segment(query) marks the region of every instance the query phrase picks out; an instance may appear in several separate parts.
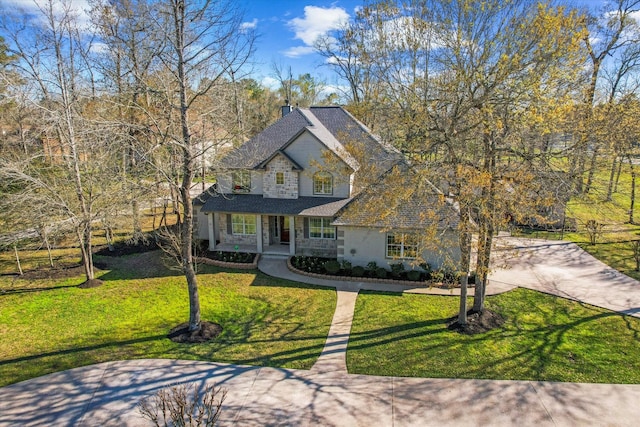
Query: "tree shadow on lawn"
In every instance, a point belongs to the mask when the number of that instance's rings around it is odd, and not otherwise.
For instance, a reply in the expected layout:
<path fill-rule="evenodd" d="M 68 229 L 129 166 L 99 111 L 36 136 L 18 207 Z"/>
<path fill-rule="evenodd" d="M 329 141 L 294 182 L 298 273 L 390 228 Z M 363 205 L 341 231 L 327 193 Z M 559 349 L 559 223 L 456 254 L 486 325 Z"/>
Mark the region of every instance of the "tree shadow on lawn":
<path fill-rule="evenodd" d="M 27 293 L 31 293 L 56 290 L 71 288 L 78 288 L 80 285 L 65 285 L 63 286 L 39 287 L 9 288 L 11 289 L 0 289 L 0 296 L 6 295 Z"/>
<path fill-rule="evenodd" d="M 95 256 L 94 265 L 101 270 L 108 270 L 98 278 L 105 281 L 127 280 L 153 278 L 179 276 L 183 275 L 182 270 L 170 268 L 169 260 L 164 260 L 162 251 L 157 250 L 137 254 L 127 255 L 117 257 Z"/>
<path fill-rule="evenodd" d="M 400 358 L 405 350 L 412 352 L 422 349 L 426 357 L 454 349 L 461 354 L 478 351 L 483 343 L 487 342 L 486 354 L 473 363 L 461 365 L 455 376 L 459 378 L 491 378 L 569 381 L 557 373 L 564 371 L 575 377 L 596 375 L 582 371 L 584 366 L 592 365 L 591 370 L 600 370 L 590 354 L 584 354 L 578 349 L 588 347 L 591 341 L 606 340 L 590 333 L 583 336 L 584 325 L 621 316 L 630 332 L 630 339 L 639 341 L 640 327 L 632 318 L 610 311 L 599 311 L 580 316 L 563 303 L 547 311 L 539 311 L 542 317 L 537 326 L 524 317 L 520 317 L 518 306 L 508 310 L 498 305 L 490 307 L 506 317 L 507 321 L 503 328 L 495 329 L 486 333 L 469 336 L 462 336 L 447 329 L 445 318 L 431 319 L 368 330 L 350 334 L 348 351 L 362 351 L 371 350 L 385 352 L 396 352 Z M 492 348 L 512 348 L 516 351 L 503 352 L 491 353 Z M 606 377 L 598 382 L 616 382 L 614 377 Z M 358 373 L 368 373 L 369 368 L 358 369 Z M 509 375 L 517 365 L 518 373 L 513 376 Z M 419 371 L 429 372 L 416 365 Z M 530 310 L 536 311 L 536 306 L 530 306 Z M 568 335 L 577 330 L 578 335 Z M 415 363 L 424 364 L 423 359 Z M 606 346 L 608 342 L 602 341 L 602 345 Z M 584 306 L 593 311 L 594 307 Z M 627 363 L 621 358 L 619 363 Z M 522 300 L 528 301 L 525 294 Z M 439 339 L 430 339 L 437 335 Z M 558 318 L 559 314 L 566 319 Z"/>
<path fill-rule="evenodd" d="M 0 366 L 7 365 L 12 363 L 29 362 L 49 357 L 62 356 L 115 347 L 120 347 L 128 345 L 155 341 L 161 339 L 166 338 L 168 339 L 166 334 L 161 335 L 157 335 L 120 341 L 111 341 L 100 344 L 64 349 L 43 353 L 19 357 L 11 359 L 0 360 Z"/>

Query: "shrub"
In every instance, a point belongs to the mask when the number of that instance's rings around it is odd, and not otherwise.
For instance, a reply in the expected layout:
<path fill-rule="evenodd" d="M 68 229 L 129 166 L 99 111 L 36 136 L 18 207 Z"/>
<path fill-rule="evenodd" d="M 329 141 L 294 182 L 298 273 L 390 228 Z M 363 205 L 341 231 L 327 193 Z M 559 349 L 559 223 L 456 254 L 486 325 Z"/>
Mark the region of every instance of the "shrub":
<path fill-rule="evenodd" d="M 439 270 L 431 272 L 430 276 L 432 281 L 436 283 L 439 283 L 444 282 L 444 278 L 445 276 L 443 271 Z"/>
<path fill-rule="evenodd" d="M 405 270 L 404 264 L 400 262 L 398 263 L 394 263 L 390 264 L 391 272 L 392 277 L 396 278 L 400 278 L 402 274 Z"/>
<path fill-rule="evenodd" d="M 352 269 L 352 276 L 357 277 L 363 277 L 365 273 L 365 268 L 361 266 L 354 266 Z"/>
<path fill-rule="evenodd" d="M 449 268 L 446 268 L 442 270 L 444 274 L 443 282 L 447 284 L 455 284 L 459 283 L 460 279 L 460 277 L 465 273 L 455 271 Z"/>
<path fill-rule="evenodd" d="M 387 270 L 381 267 L 377 267 L 375 271 L 375 274 L 377 278 L 381 278 L 382 279 L 387 277 Z"/>
<path fill-rule="evenodd" d="M 331 260 L 324 263 L 324 267 L 327 273 L 334 275 L 338 273 L 339 272 L 341 267 L 339 262 L 335 260 Z"/>
<path fill-rule="evenodd" d="M 208 256 L 212 259 L 225 262 L 248 263 L 253 262 L 255 255 L 251 253 L 241 252 L 233 252 L 217 251 L 212 252 L 208 252 Z"/>
<path fill-rule="evenodd" d="M 432 274 L 433 270 L 430 264 L 424 262 L 419 265 L 422 269 L 424 272 L 426 281 L 427 280 L 431 280 L 433 279 Z"/>
<path fill-rule="evenodd" d="M 407 272 L 407 278 L 411 281 L 419 281 L 421 277 L 421 273 L 419 271 L 415 270 L 411 270 Z"/>
<path fill-rule="evenodd" d="M 169 386 L 160 390 L 152 397 L 141 400 L 138 406 L 138 410 L 141 415 L 152 422 L 157 426 L 212 426 L 216 424 L 221 414 L 222 404 L 226 397 L 226 390 L 212 386 L 208 386 L 201 392 L 200 384 L 192 383 Z"/>
<path fill-rule="evenodd" d="M 372 273 L 376 273 L 374 272 L 378 269 L 377 264 L 375 261 L 372 261 L 368 263 L 366 267 L 366 270 Z"/>

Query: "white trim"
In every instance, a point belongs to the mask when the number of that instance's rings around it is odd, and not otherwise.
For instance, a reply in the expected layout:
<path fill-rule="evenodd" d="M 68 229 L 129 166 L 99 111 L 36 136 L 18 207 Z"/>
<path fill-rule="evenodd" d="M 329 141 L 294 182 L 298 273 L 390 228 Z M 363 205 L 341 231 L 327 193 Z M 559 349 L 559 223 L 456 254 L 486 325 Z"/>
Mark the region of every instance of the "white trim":
<path fill-rule="evenodd" d="M 293 255 L 292 256 L 296 254 L 296 249 L 295 244 L 296 240 L 295 229 L 294 216 L 289 216 L 289 241 L 290 255 Z"/>
<path fill-rule="evenodd" d="M 257 252 L 262 254 L 263 250 L 263 245 L 262 224 L 262 219 L 260 214 L 256 214 L 256 226 L 257 248 Z"/>
<path fill-rule="evenodd" d="M 209 213 L 206 215 L 207 219 L 208 232 L 209 240 L 209 250 L 213 251 L 215 248 L 214 218 L 214 214 L 213 213 Z"/>

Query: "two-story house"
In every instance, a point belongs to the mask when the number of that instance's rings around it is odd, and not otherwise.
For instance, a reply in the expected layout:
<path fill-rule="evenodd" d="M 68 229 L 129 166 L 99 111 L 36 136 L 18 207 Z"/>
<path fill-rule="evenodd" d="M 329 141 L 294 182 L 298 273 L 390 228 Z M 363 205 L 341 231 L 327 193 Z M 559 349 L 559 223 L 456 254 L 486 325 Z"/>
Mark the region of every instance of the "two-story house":
<path fill-rule="evenodd" d="M 238 250 L 252 252 L 318 255 L 351 261 L 353 265 L 365 265 L 372 260 L 383 266 L 398 259 L 409 261 L 416 258 L 420 246 L 417 242 L 420 231 L 428 222 L 433 223 L 432 216 L 427 219 L 418 212 L 433 203 L 412 196 L 396 203 L 374 200 L 382 195 L 380 182 L 394 167 L 403 166 L 401 154 L 377 138 L 361 123 L 341 107 L 318 107 L 292 109 L 283 106 L 283 117 L 221 160 L 216 185 L 195 199 L 197 218 L 197 238 L 209 241 L 209 250 Z M 375 204 L 398 205 L 397 215 L 387 214 L 377 217 Z M 428 255 L 432 263 L 438 264 L 433 255 Z M 450 218 L 451 212 L 447 211 L 445 216 Z"/>

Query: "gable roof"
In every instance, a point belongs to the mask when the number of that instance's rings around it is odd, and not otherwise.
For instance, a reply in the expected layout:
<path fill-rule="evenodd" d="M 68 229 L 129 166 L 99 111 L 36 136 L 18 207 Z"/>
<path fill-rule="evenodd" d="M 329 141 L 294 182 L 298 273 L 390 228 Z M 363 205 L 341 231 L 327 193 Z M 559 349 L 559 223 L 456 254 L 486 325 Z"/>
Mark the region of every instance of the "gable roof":
<path fill-rule="evenodd" d="M 432 184 L 414 172 L 405 165 L 398 165 L 389 171 L 374 185 L 364 191 L 357 196 L 339 212 L 333 224 L 343 226 L 356 226 L 373 227 L 385 229 L 424 229 L 431 226 L 435 226 L 439 229 L 454 229 L 458 226 L 459 216 L 457 207 L 452 200 L 448 199 Z"/>
<path fill-rule="evenodd" d="M 308 109 L 297 108 L 262 131 L 222 159 L 222 167 L 230 169 L 252 169 L 264 166 L 265 162 L 274 157 L 278 151 L 283 151 L 304 132 L 308 132 L 355 171 L 359 170 L 359 161 L 348 152 L 348 144 L 360 144 L 367 155 L 375 159 L 375 163 L 380 166 L 381 172 L 386 171 L 401 158 L 400 153 L 396 150 L 384 144 L 377 138 L 361 123 L 341 107 L 312 107 Z"/>
<path fill-rule="evenodd" d="M 281 149 L 279 149 L 263 161 L 254 168 L 259 168 L 264 169 L 267 165 L 272 160 L 279 155 L 283 156 L 292 166 L 294 170 L 303 170 L 302 166 L 301 166 L 296 162 L 285 152 Z"/>

